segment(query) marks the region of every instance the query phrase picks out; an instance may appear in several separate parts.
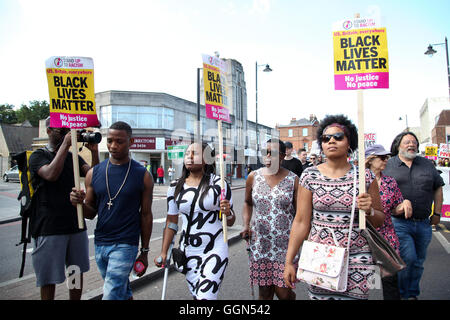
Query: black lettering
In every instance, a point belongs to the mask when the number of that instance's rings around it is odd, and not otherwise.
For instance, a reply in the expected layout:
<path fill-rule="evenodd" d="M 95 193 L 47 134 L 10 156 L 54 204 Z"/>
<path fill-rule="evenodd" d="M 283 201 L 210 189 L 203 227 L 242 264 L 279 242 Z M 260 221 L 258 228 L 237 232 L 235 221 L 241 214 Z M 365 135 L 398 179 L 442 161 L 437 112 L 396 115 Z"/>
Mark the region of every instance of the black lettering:
<path fill-rule="evenodd" d="M 345 61 L 337 61 L 336 64 L 336 71 L 347 71 L 347 61 L 343 60 Z"/>
<path fill-rule="evenodd" d="M 345 38 L 341 38 L 340 40 L 341 44 L 341 48 L 348 48 L 348 42 L 347 40 L 349 39 Z"/>
<path fill-rule="evenodd" d="M 378 56 L 378 52 L 376 47 L 371 47 L 370 50 L 371 54 L 372 52 L 371 57 L 376 57 Z"/>
<path fill-rule="evenodd" d="M 91 101 L 87 101 L 87 111 L 92 111 L 92 112 L 94 111 L 93 106 L 95 104 Z"/>
<path fill-rule="evenodd" d="M 59 76 L 54 76 L 53 78 L 54 82 L 54 86 L 57 87 L 61 86 L 60 80 Z"/>
<path fill-rule="evenodd" d="M 85 89 L 80 89 L 79 91 L 78 89 L 79 97 L 80 99 L 84 99 L 86 98 Z"/>
<path fill-rule="evenodd" d="M 61 101 L 58 99 L 52 99 L 52 104 L 51 102 L 52 109 L 61 109 Z"/>
<path fill-rule="evenodd" d="M 379 35 L 373 35 L 372 38 L 372 45 L 375 46 L 381 46 L 380 42 L 379 41 Z"/>
<path fill-rule="evenodd" d="M 80 87 L 83 88 L 88 88 L 86 81 L 87 81 L 87 77 L 84 77 L 80 79 Z"/>

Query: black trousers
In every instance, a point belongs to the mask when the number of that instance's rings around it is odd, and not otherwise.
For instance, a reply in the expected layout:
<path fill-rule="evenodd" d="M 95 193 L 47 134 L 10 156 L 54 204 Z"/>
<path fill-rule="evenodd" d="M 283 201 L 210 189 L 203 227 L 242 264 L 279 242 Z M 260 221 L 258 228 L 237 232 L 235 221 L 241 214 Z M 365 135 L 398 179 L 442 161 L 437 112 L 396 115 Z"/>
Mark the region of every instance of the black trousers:
<path fill-rule="evenodd" d="M 394 276 L 382 278 L 383 296 L 384 300 L 400 300 L 400 296 L 398 286 L 398 277 L 396 273 Z"/>

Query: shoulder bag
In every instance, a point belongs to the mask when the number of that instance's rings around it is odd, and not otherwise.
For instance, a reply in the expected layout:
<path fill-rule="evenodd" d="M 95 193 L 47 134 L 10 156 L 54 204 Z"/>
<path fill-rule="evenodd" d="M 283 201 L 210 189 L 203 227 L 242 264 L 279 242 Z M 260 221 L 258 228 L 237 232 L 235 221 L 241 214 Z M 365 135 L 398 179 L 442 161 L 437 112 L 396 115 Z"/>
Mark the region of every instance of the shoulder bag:
<path fill-rule="evenodd" d="M 312 241 L 306 240 L 303 243 L 297 271 L 297 279 L 312 285 L 332 291 L 342 292 L 346 291 L 347 287 L 348 268 L 351 237 L 353 227 L 356 203 L 356 185 L 357 177 L 355 165 L 353 167 L 354 174 L 353 189 L 353 199 L 351 212 L 350 225 L 348 235 L 347 248 L 339 247 L 333 230 L 330 230 L 332 234 L 335 245 L 330 245 L 318 243 Z"/>
<path fill-rule="evenodd" d="M 371 250 L 373 261 L 377 264 L 380 269 L 380 274 L 382 278 L 385 277 L 392 276 L 406 267 L 405 263 L 394 248 L 390 244 L 381 234 L 377 232 L 376 228 L 372 226 L 368 220 L 366 220 L 366 229 L 362 229 L 362 233 L 366 239 Z M 382 207 L 379 192 L 378 184 L 375 180 L 370 186 L 368 192 L 371 195 L 374 209 L 383 211 Z"/>

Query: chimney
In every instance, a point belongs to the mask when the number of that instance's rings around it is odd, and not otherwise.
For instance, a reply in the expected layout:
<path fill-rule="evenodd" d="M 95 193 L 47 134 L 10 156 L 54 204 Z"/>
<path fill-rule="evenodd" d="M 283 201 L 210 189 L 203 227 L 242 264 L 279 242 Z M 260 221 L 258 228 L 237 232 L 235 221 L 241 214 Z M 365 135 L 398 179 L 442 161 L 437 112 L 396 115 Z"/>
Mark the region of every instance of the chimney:
<path fill-rule="evenodd" d="M 296 122 L 296 118 L 292 118 L 291 120 L 291 124 L 292 123 Z"/>
<path fill-rule="evenodd" d="M 310 114 L 310 122 L 314 122 L 312 121 L 316 120 L 316 116 L 314 114 Z"/>

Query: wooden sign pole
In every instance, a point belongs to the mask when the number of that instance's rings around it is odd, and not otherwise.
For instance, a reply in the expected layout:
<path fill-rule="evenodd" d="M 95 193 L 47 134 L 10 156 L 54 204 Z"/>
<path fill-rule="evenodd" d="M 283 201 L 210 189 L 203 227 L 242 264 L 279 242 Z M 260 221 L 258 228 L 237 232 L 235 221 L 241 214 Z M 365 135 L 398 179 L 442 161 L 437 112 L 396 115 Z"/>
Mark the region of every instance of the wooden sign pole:
<path fill-rule="evenodd" d="M 225 191 L 226 193 L 225 186 L 224 164 L 223 153 L 223 144 L 222 125 L 222 121 L 218 119 L 218 127 L 219 149 L 219 165 L 220 169 L 221 185 L 221 195 L 220 199 L 222 200 L 225 199 Z M 222 213 L 220 210 L 220 217 L 222 218 L 223 234 L 223 238 L 225 243 L 227 243 L 227 221 L 226 216 L 222 215 Z"/>
<path fill-rule="evenodd" d="M 364 117 L 363 94 L 363 90 L 357 90 L 358 119 L 358 156 L 359 178 L 359 194 L 366 193 L 365 174 L 365 152 L 364 129 Z M 366 222 L 365 211 L 359 209 L 359 229 L 366 229 Z"/>
<path fill-rule="evenodd" d="M 73 162 L 74 174 L 75 188 L 80 191 L 80 182 L 79 161 L 78 157 L 77 138 L 77 130 L 75 129 L 71 129 L 71 140 L 72 154 Z M 84 227 L 84 220 L 83 215 L 82 204 L 77 204 L 77 209 L 78 225 L 79 229 L 83 229 Z"/>

